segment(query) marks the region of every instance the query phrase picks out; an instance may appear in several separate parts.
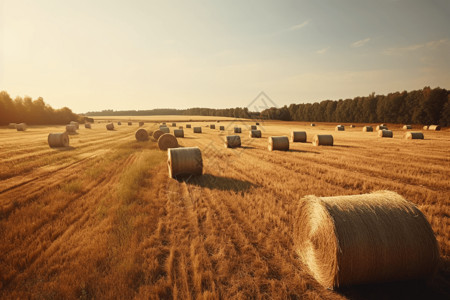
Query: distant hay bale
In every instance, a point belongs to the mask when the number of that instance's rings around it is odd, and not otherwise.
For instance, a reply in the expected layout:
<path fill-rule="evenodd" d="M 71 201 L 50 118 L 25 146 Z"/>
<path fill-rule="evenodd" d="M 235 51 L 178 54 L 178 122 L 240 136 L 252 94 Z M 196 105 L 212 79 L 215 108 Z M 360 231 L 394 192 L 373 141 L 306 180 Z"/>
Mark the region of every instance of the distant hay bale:
<path fill-rule="evenodd" d="M 161 131 L 164 133 L 170 133 L 170 131 L 169 127 L 161 127 L 160 130 Z"/>
<path fill-rule="evenodd" d="M 172 125 L 172 127 L 176 127 L 176 123 L 172 123 L 171 127 Z"/>
<path fill-rule="evenodd" d="M 214 124 L 210 124 L 210 129 L 215 129 L 215 125 Z"/>
<path fill-rule="evenodd" d="M 161 125 L 166 125 L 166 122 L 162 122 Z"/>
<path fill-rule="evenodd" d="M 224 141 L 225 142 L 224 144 L 225 148 L 234 148 L 241 147 L 241 140 L 240 136 L 236 135 L 235 135 L 226 136 L 226 137 Z"/>
<path fill-rule="evenodd" d="M 27 129 L 27 127 L 26 123 L 18 123 L 20 124 L 16 124 L 16 130 L 19 131 L 26 131 Z"/>
<path fill-rule="evenodd" d="M 313 123 L 311 123 L 311 124 L 309 125 L 313 127 L 317 125 Z"/>
<path fill-rule="evenodd" d="M 249 133 L 249 137 L 252 138 L 261 138 L 262 136 L 261 130 L 251 130 Z"/>
<path fill-rule="evenodd" d="M 335 131 L 345 131 L 345 127 L 342 125 L 338 125 L 335 127 Z"/>
<path fill-rule="evenodd" d="M 306 196 L 300 200 L 293 236 L 295 250 L 314 278 L 323 286 L 330 289 L 352 285 L 427 278 L 436 270 L 439 260 L 438 245 L 432 229 L 422 212 L 413 204 L 394 192 L 386 191 L 379 191 L 369 194 L 327 197 Z"/>
<path fill-rule="evenodd" d="M 69 137 L 67 132 L 62 132 L 64 133 L 50 133 L 48 136 L 48 143 L 51 148 L 66 147 L 70 146 L 69 145 Z"/>
<path fill-rule="evenodd" d="M 9 123 L 8 128 L 11 129 L 16 129 L 16 125 L 18 124 L 15 123 Z"/>
<path fill-rule="evenodd" d="M 144 126 L 144 122 L 142 121 L 139 122 L 139 127 L 140 127 Z"/>
<path fill-rule="evenodd" d="M 113 123 L 109 123 L 106 125 L 106 129 L 109 130 L 114 130 L 114 124 Z"/>
<path fill-rule="evenodd" d="M 164 128 L 169 128 L 165 125 L 161 125 L 160 124 L 159 129 Z"/>
<path fill-rule="evenodd" d="M 173 132 L 175 137 L 184 138 L 184 130 L 182 129 L 175 129 Z"/>
<path fill-rule="evenodd" d="M 186 176 L 197 176 L 202 175 L 203 167 L 203 163 L 201 151 L 198 147 L 187 147 L 183 148 L 168 148 L 168 163 L 169 177 L 174 178 Z"/>
<path fill-rule="evenodd" d="M 257 126 L 255 125 L 251 125 L 251 130 L 257 130 Z"/>
<path fill-rule="evenodd" d="M 255 125 L 260 125 L 260 123 L 258 122 L 256 122 Z"/>
<path fill-rule="evenodd" d="M 422 132 L 407 132 L 405 135 L 405 139 L 424 139 L 424 136 Z"/>
<path fill-rule="evenodd" d="M 313 146 L 333 146 L 334 142 L 333 136 L 331 135 L 315 135 L 312 142 Z"/>
<path fill-rule="evenodd" d="M 132 122 L 130 120 L 128 123 L 128 126 L 131 126 L 132 124 Z"/>
<path fill-rule="evenodd" d="M 412 129 L 412 126 L 410 125 L 404 125 L 403 128 L 405 130 Z"/>
<path fill-rule="evenodd" d="M 428 128 L 428 130 L 436 131 L 440 131 L 441 127 L 438 125 L 430 125 Z"/>
<path fill-rule="evenodd" d="M 292 131 L 291 134 L 291 142 L 300 142 L 305 143 L 307 140 L 307 133 L 304 131 Z"/>
<path fill-rule="evenodd" d="M 424 127 L 423 125 L 423 130 L 428 130 L 428 127 L 430 126 L 425 125 Z"/>
<path fill-rule="evenodd" d="M 381 126 L 387 126 L 387 124 L 383 123 L 381 124 L 379 125 Z"/>
<path fill-rule="evenodd" d="M 68 124 L 75 125 L 77 130 L 79 129 L 79 123 L 75 121 L 72 121 Z"/>
<path fill-rule="evenodd" d="M 66 125 L 66 132 L 72 134 L 76 133 L 77 128 L 76 127 L 74 124 L 70 124 Z"/>
<path fill-rule="evenodd" d="M 121 125 L 122 125 L 122 123 L 120 121 L 116 124 Z"/>
<path fill-rule="evenodd" d="M 289 138 L 286 136 L 274 136 L 268 138 L 268 150 L 270 151 L 277 150 L 284 151 L 288 151 L 289 149 Z"/>
<path fill-rule="evenodd" d="M 148 141 L 149 139 L 149 135 L 146 129 L 140 128 L 135 133 L 135 137 L 137 141 Z"/>
<path fill-rule="evenodd" d="M 157 130 L 153 132 L 153 135 L 152 135 L 155 140 L 158 140 L 160 136 L 161 136 L 165 133 L 160 130 Z"/>
<path fill-rule="evenodd" d="M 221 131 L 224 131 L 225 129 L 225 127 L 223 126 L 219 126 L 219 130 Z"/>
<path fill-rule="evenodd" d="M 200 127 L 194 127 L 193 129 L 193 133 L 202 133 L 202 128 Z"/>
<path fill-rule="evenodd" d="M 178 142 L 176 138 L 176 137 L 171 134 L 167 133 L 165 133 L 158 138 L 158 146 L 160 150 L 166 150 L 170 148 L 177 148 L 178 146 Z"/>
<path fill-rule="evenodd" d="M 183 129 L 183 126 L 179 126 L 178 129 Z"/>
<path fill-rule="evenodd" d="M 393 138 L 393 132 L 390 130 L 379 130 L 378 132 L 378 136 L 383 138 L 387 137 L 385 138 Z"/>
<path fill-rule="evenodd" d="M 186 128 L 191 128 L 191 124 L 186 124 Z"/>
<path fill-rule="evenodd" d="M 234 127 L 234 133 L 241 133 L 241 128 L 239 127 Z"/>
<path fill-rule="evenodd" d="M 91 129 L 91 124 L 89 123 L 85 123 L 84 125 L 86 129 Z"/>
<path fill-rule="evenodd" d="M 352 124 L 348 126 L 351 128 L 355 128 L 355 125 Z"/>
<path fill-rule="evenodd" d="M 362 130 L 364 132 L 373 132 L 373 127 L 371 126 L 364 126 Z"/>
<path fill-rule="evenodd" d="M 383 130 L 388 130 L 388 127 L 383 125 L 379 125 L 376 127 L 376 131 Z"/>

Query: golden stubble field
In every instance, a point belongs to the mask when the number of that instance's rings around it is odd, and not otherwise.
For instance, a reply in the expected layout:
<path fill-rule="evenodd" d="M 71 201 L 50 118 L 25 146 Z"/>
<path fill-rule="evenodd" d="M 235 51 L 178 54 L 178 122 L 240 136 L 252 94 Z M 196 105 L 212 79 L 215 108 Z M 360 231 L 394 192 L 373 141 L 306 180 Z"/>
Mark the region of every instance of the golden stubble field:
<path fill-rule="evenodd" d="M 107 132 L 104 123 L 95 123 L 90 131 L 81 125 L 77 135 L 70 136 L 70 148 L 61 150 L 50 149 L 47 144 L 47 133 L 64 131 L 64 126 L 44 127 L 31 127 L 24 132 L 0 128 L 0 298 L 75 299 L 135 299 L 294 298 L 358 299 L 445 298 L 450 294 L 450 131 L 446 129 L 439 132 L 424 131 L 425 140 L 404 140 L 402 126 L 387 124 L 394 132 L 394 139 L 379 138 L 376 133 L 362 133 L 360 124 L 343 132 L 334 131 L 335 124 L 319 124 L 312 128 L 307 123 L 267 122 L 261 124 L 263 139 L 249 139 L 247 124 L 237 123 L 242 129 L 242 149 L 225 149 L 222 138 L 232 132 L 233 125 L 222 120 L 213 131 L 206 126 L 211 122 L 197 121 L 203 128 L 203 134 L 193 134 L 191 129 L 185 129 L 185 138 L 178 141 L 183 146 L 198 146 L 202 150 L 205 175 L 182 182 L 167 178 L 166 152 L 158 150 L 155 141 L 137 143 L 134 138 L 137 122 L 131 126 L 115 124 L 116 130 Z M 385 189 L 394 191 L 418 205 L 431 224 L 439 242 L 442 262 L 435 278 L 427 283 L 395 283 L 348 288 L 337 291 L 325 290 L 308 274 L 295 253 L 292 235 L 298 200 L 306 195 L 328 196 L 358 194 Z M 293 143 L 289 152 L 267 151 L 267 137 L 273 135 L 288 135 L 292 129 L 307 130 L 308 143 Z M 333 134 L 336 144 L 332 147 L 312 147 L 313 134 Z M 155 131 L 157 123 L 146 123 L 143 128 Z M 227 131 L 219 132 L 218 125 L 229 126 Z M 423 131 L 417 125 L 413 131 Z M 161 116 L 152 121 L 163 121 Z"/>

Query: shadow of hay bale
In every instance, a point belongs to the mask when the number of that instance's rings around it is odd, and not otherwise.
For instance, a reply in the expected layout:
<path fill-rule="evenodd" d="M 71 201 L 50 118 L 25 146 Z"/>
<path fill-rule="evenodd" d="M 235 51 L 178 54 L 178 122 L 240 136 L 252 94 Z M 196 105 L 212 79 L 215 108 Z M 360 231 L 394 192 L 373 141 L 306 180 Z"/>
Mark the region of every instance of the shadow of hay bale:
<path fill-rule="evenodd" d="M 227 191 L 243 192 L 248 190 L 251 188 L 257 186 L 252 183 L 247 181 L 226 177 L 216 176 L 209 174 L 203 174 L 205 175 L 187 178 L 185 181 L 187 184 L 212 189 Z"/>
<path fill-rule="evenodd" d="M 51 148 L 58 151 L 71 151 L 76 149 L 75 147 L 71 146 L 66 146 L 68 147 L 65 147 Z"/>

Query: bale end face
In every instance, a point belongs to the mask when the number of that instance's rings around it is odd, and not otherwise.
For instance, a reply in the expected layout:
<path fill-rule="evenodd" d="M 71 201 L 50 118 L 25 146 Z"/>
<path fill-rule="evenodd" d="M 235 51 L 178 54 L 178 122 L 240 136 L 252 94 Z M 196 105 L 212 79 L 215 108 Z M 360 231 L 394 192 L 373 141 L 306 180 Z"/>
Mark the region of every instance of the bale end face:
<path fill-rule="evenodd" d="M 172 135 L 168 133 L 164 133 L 166 134 L 161 135 L 158 140 L 158 146 L 160 150 L 166 150 L 170 148 L 177 148 L 178 146 L 178 142 L 175 136 Z"/>
<path fill-rule="evenodd" d="M 160 130 L 157 130 L 153 132 L 153 138 L 156 140 L 158 140 L 160 136 L 161 136 L 165 133 Z"/>
<path fill-rule="evenodd" d="M 188 176 L 197 176 L 202 175 L 203 169 L 203 163 L 201 151 L 198 147 L 187 147 L 183 148 L 168 148 L 168 173 L 170 178 L 174 178 Z"/>
<path fill-rule="evenodd" d="M 149 135 L 147 131 L 145 129 L 141 128 L 135 132 L 135 136 L 136 140 L 141 142 L 148 141 L 149 139 Z"/>

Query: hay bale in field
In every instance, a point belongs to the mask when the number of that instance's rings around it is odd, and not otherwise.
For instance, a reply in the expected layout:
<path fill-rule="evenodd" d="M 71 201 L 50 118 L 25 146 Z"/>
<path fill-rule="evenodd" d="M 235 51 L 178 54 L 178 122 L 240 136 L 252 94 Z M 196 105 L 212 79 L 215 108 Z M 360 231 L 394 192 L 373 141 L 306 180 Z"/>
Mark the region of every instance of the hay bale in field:
<path fill-rule="evenodd" d="M 355 128 L 355 125 L 352 124 L 348 126 L 351 128 Z"/>
<path fill-rule="evenodd" d="M 424 139 L 424 136 L 422 132 L 407 132 L 405 135 L 405 139 Z"/>
<path fill-rule="evenodd" d="M 289 149 L 289 138 L 286 136 L 274 136 L 268 138 L 268 150 L 270 151 L 277 150 L 284 151 L 288 151 Z"/>
<path fill-rule="evenodd" d="M 70 134 L 75 134 L 77 129 L 75 125 L 71 124 L 67 124 L 69 125 L 66 125 L 66 132 Z"/>
<path fill-rule="evenodd" d="M 139 127 L 140 127 L 144 126 L 144 122 L 142 121 L 139 122 Z"/>
<path fill-rule="evenodd" d="M 157 130 L 153 132 L 153 135 L 152 135 L 155 140 L 158 140 L 160 136 L 161 136 L 165 133 L 160 130 Z"/>
<path fill-rule="evenodd" d="M 234 127 L 234 133 L 241 133 L 242 131 L 240 127 Z"/>
<path fill-rule="evenodd" d="M 291 134 L 291 142 L 301 142 L 305 143 L 307 140 L 307 133 L 304 131 L 292 131 Z"/>
<path fill-rule="evenodd" d="M 259 122 L 255 122 L 255 125 L 260 125 L 260 123 Z"/>
<path fill-rule="evenodd" d="M 379 130 L 378 132 L 378 136 L 384 138 L 384 137 L 391 138 L 393 137 L 393 132 L 390 130 Z"/>
<path fill-rule="evenodd" d="M 383 130 L 388 130 L 388 127 L 383 125 L 379 125 L 376 127 L 376 131 Z"/>
<path fill-rule="evenodd" d="M 79 123 L 75 121 L 72 121 L 68 124 L 75 125 L 77 130 L 79 129 Z"/>
<path fill-rule="evenodd" d="M 106 125 L 106 129 L 109 130 L 114 130 L 114 124 L 113 123 L 109 123 Z"/>
<path fill-rule="evenodd" d="M 257 126 L 255 125 L 251 125 L 251 128 L 249 129 L 253 130 L 257 130 Z"/>
<path fill-rule="evenodd" d="M 175 136 L 171 134 L 167 133 L 165 133 L 158 138 L 158 146 L 160 150 L 166 150 L 170 148 L 177 148 L 178 146 L 178 142 Z"/>
<path fill-rule="evenodd" d="M 168 148 L 168 173 L 170 178 L 182 177 L 183 176 L 202 175 L 203 167 L 203 163 L 201 151 L 198 147 L 187 147 L 183 148 Z"/>
<path fill-rule="evenodd" d="M 130 120 L 127 124 L 129 125 L 127 126 L 131 126 L 132 124 L 132 122 Z"/>
<path fill-rule="evenodd" d="M 116 123 L 119 125 L 123 125 L 122 124 L 120 121 Z"/>
<path fill-rule="evenodd" d="M 164 128 L 169 128 L 165 125 L 161 125 L 160 124 L 159 129 Z"/>
<path fill-rule="evenodd" d="M 186 124 L 186 128 L 191 128 L 191 124 Z"/>
<path fill-rule="evenodd" d="M 312 142 L 313 146 L 333 146 L 334 142 L 333 136 L 331 135 L 315 135 Z"/>
<path fill-rule="evenodd" d="M 439 131 L 440 131 L 441 127 L 438 125 L 430 125 L 428 128 L 428 130 Z"/>
<path fill-rule="evenodd" d="M 362 131 L 365 132 L 373 132 L 373 127 L 371 126 L 363 126 L 363 127 Z"/>
<path fill-rule="evenodd" d="M 149 139 L 149 135 L 146 129 L 140 128 L 135 133 L 135 137 L 137 141 L 148 141 Z"/>
<path fill-rule="evenodd" d="M 338 125 L 335 127 L 335 131 L 345 131 L 345 127 L 342 125 Z"/>
<path fill-rule="evenodd" d="M 16 130 L 19 131 L 26 131 L 27 129 L 27 127 L 26 123 L 18 123 L 20 124 L 16 124 Z"/>
<path fill-rule="evenodd" d="M 225 129 L 225 127 L 223 126 L 219 126 L 219 130 L 221 131 L 224 131 Z"/>
<path fill-rule="evenodd" d="M 224 139 L 224 144 L 225 148 L 234 148 L 241 147 L 241 141 L 240 136 L 236 135 L 229 135 L 231 136 L 226 136 L 225 141 Z"/>
<path fill-rule="evenodd" d="M 91 129 L 91 124 L 89 123 L 85 123 L 84 125 L 86 129 Z"/>
<path fill-rule="evenodd" d="M 316 124 L 312 123 L 309 125 L 312 127 L 316 126 Z"/>
<path fill-rule="evenodd" d="M 166 125 L 166 122 L 162 122 L 161 125 Z"/>
<path fill-rule="evenodd" d="M 172 123 L 171 127 L 172 125 L 172 127 L 176 127 L 176 123 Z"/>
<path fill-rule="evenodd" d="M 381 126 L 387 126 L 387 124 L 383 123 L 381 124 L 379 125 Z"/>
<path fill-rule="evenodd" d="M 412 126 L 410 125 L 404 125 L 403 128 L 405 130 L 412 129 Z"/>
<path fill-rule="evenodd" d="M 295 250 L 314 278 L 324 287 L 332 289 L 338 287 L 360 284 L 384 282 L 426 278 L 436 270 L 439 260 L 438 245 L 431 227 L 424 215 L 415 205 L 394 192 L 386 191 L 379 191 L 369 194 L 346 196 L 325 197 L 307 196 L 301 199 L 294 228 L 294 238 Z"/>
<path fill-rule="evenodd" d="M 173 132 L 175 137 L 184 138 L 184 131 L 181 127 L 181 129 L 175 129 Z"/>
<path fill-rule="evenodd" d="M 249 137 L 252 138 L 261 138 L 262 136 L 261 130 L 251 130 L 249 133 Z"/>
<path fill-rule="evenodd" d="M 423 125 L 423 130 L 428 130 L 428 127 L 430 126 L 425 125 L 424 127 Z"/>
<path fill-rule="evenodd" d="M 169 127 L 160 127 L 162 128 L 158 129 L 164 133 L 170 133 L 170 131 Z"/>
<path fill-rule="evenodd" d="M 9 123 L 8 128 L 11 129 L 16 129 L 16 125 L 18 124 L 15 123 Z"/>
<path fill-rule="evenodd" d="M 179 126 L 178 129 L 183 129 L 184 127 L 183 126 Z"/>
<path fill-rule="evenodd" d="M 66 147 L 70 146 L 69 145 L 69 137 L 67 132 L 62 132 L 64 133 L 50 133 L 48 136 L 48 143 L 51 148 Z"/>
<path fill-rule="evenodd" d="M 202 128 L 200 127 L 194 127 L 193 129 L 193 133 L 202 133 Z"/>
<path fill-rule="evenodd" d="M 210 129 L 215 129 L 215 124 L 210 124 L 209 128 L 210 126 Z"/>

